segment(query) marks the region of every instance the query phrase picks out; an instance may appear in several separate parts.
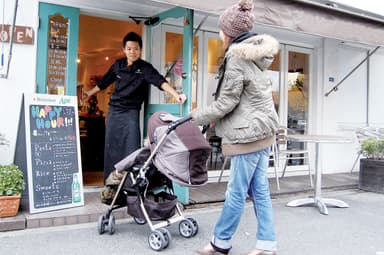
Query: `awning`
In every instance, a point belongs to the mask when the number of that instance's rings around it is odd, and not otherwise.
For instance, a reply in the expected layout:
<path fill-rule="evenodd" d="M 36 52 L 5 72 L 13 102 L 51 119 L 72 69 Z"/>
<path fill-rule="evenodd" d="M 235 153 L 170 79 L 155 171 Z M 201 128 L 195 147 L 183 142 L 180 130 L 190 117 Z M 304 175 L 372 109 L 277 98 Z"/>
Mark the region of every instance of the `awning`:
<path fill-rule="evenodd" d="M 330 9 L 290 0 L 254 0 L 255 7 L 254 10 L 257 24 L 267 25 L 287 29 L 293 31 L 329 38 L 340 39 L 338 40 L 368 44 L 378 46 L 384 46 L 384 23 L 378 21 L 360 17 Z M 238 2 L 238 0 L 154 0 L 154 1 L 188 8 L 217 15 L 221 14 L 227 7 Z"/>

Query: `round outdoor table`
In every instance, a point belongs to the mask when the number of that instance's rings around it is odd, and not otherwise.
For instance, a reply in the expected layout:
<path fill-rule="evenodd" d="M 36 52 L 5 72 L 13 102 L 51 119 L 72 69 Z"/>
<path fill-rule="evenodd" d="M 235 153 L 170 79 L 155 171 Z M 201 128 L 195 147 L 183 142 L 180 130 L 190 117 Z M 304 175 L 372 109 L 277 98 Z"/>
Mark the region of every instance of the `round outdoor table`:
<path fill-rule="evenodd" d="M 321 198 L 321 180 L 322 174 L 321 170 L 319 166 L 319 148 L 321 143 L 349 143 L 353 141 L 351 138 L 339 136 L 325 135 L 288 135 L 287 139 L 291 141 L 311 143 L 315 143 L 315 178 L 314 193 L 314 197 L 293 200 L 288 203 L 287 206 L 292 207 L 304 206 L 306 205 L 313 206 L 317 206 L 320 212 L 325 215 L 328 215 L 327 205 L 340 208 L 346 208 L 350 206 L 343 201 L 337 199 L 327 198 Z"/>

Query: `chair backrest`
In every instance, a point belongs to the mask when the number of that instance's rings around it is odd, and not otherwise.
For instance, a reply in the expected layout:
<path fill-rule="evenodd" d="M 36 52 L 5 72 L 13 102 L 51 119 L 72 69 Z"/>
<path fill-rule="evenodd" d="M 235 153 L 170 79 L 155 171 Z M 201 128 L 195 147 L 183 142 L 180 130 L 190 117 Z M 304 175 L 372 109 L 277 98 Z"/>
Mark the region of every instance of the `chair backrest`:
<path fill-rule="evenodd" d="M 357 128 L 355 133 L 358 141 L 360 143 L 364 140 L 368 139 L 369 138 L 380 138 L 381 136 L 379 129 L 369 127 L 366 127 L 362 128 Z"/>
<path fill-rule="evenodd" d="M 379 139 L 384 137 L 383 128 L 367 127 L 361 127 L 363 128 L 358 128 L 355 130 L 355 134 L 357 142 L 359 143 L 359 148 L 361 148 L 362 142 L 367 139 L 372 138 Z M 361 152 L 361 150 L 359 150 L 359 155 Z"/>
<path fill-rule="evenodd" d="M 287 129 L 284 127 L 279 127 L 277 131 L 276 137 L 276 141 L 277 149 L 286 148 L 287 144 Z"/>

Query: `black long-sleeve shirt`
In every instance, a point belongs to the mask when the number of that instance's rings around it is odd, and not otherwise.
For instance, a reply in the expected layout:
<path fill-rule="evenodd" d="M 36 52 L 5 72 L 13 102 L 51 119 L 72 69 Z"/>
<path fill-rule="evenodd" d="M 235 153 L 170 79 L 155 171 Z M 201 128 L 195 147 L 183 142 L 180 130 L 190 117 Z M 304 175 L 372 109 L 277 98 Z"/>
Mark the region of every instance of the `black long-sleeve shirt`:
<path fill-rule="evenodd" d="M 115 88 L 111 96 L 109 104 L 114 107 L 122 109 L 140 109 L 143 102 L 148 96 L 150 83 L 160 89 L 163 82 L 167 82 L 165 78 L 149 63 L 141 59 L 134 62 L 131 66 L 127 66 L 127 58 L 123 58 L 115 61 L 106 74 L 97 82 L 97 86 L 102 90 L 106 88 L 114 82 L 115 82 Z"/>

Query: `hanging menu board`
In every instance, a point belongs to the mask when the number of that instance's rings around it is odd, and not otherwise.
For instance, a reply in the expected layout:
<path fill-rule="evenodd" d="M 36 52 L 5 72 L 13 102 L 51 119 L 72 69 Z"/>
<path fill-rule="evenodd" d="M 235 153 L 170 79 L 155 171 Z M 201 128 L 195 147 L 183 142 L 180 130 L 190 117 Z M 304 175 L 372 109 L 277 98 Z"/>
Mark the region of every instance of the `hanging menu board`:
<path fill-rule="evenodd" d="M 68 33 L 69 24 L 69 20 L 59 14 L 50 17 L 49 27 L 48 46 L 48 69 L 47 86 L 48 94 L 64 94 L 65 92 L 66 75 L 67 57 Z"/>
<path fill-rule="evenodd" d="M 77 98 L 73 96 L 66 96 L 39 94 L 35 94 L 30 96 L 25 96 L 24 106 L 27 153 L 28 183 L 29 207 L 31 213 L 47 211 L 67 208 L 84 205 L 81 164 L 77 104 Z"/>

